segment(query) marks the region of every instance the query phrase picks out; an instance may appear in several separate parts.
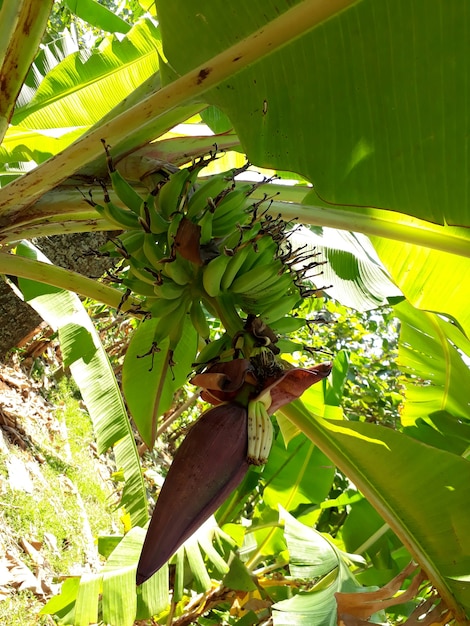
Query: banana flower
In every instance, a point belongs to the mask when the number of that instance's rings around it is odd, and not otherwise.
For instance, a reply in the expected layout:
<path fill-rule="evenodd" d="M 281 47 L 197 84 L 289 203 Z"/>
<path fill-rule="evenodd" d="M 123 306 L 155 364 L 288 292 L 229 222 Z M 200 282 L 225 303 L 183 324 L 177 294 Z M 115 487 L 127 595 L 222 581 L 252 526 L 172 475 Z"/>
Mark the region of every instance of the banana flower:
<path fill-rule="evenodd" d="M 193 383 L 203 387 L 202 397 L 216 406 L 203 413 L 192 427 L 177 451 L 156 503 L 139 560 L 136 579 L 138 585 L 142 584 L 164 565 L 185 541 L 209 518 L 241 482 L 249 469 L 250 464 L 262 464 L 266 462 L 272 438 L 272 425 L 269 416 L 282 406 L 301 396 L 308 387 L 328 376 L 331 370 L 331 363 L 323 363 L 307 369 L 296 368 L 274 373 L 261 380 L 248 359 L 236 359 L 231 361 L 217 364 L 193 378 Z"/>

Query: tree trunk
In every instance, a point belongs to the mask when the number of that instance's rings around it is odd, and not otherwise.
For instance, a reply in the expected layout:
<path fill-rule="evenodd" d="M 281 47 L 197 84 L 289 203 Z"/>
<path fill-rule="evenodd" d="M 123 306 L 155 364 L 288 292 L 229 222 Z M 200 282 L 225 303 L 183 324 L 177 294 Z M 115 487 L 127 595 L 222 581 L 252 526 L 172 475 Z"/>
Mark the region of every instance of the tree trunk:
<path fill-rule="evenodd" d="M 76 271 L 90 278 L 98 278 L 103 275 L 105 271 L 113 266 L 113 260 L 107 257 L 99 256 L 98 252 L 100 247 L 107 241 L 107 233 L 79 233 L 41 238 L 33 243 L 56 265 Z M 42 320 L 30 306 L 19 298 L 5 281 L 0 280 L 0 359 L 3 360 L 8 351 L 17 346 L 28 335 L 41 325 Z"/>

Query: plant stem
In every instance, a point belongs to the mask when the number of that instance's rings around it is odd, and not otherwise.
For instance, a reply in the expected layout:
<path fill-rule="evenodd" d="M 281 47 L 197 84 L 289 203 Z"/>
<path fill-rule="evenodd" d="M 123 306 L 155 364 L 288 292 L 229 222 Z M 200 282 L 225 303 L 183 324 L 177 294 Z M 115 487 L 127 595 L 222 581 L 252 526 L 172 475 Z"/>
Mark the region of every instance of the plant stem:
<path fill-rule="evenodd" d="M 422 246 L 470 258 L 470 240 L 467 232 L 457 227 L 442 226 L 383 209 L 372 208 L 355 210 L 332 207 L 314 206 L 290 202 L 273 201 L 269 210 L 269 214 L 281 214 L 285 221 L 297 219 L 299 223 L 328 227 L 382 237 Z"/>
<path fill-rule="evenodd" d="M 194 104 L 204 93 L 253 63 L 273 53 L 334 15 L 357 2 L 357 0 L 304 0 L 289 9 L 254 33 L 162 88 L 158 88 L 149 96 L 108 122 L 92 130 L 69 146 L 61 153 L 51 158 L 29 173 L 17 179 L 0 190 L 0 213 L 8 214 L 17 207 L 30 205 L 42 195 L 70 176 L 79 169 L 102 154 L 101 138 L 115 146 L 132 134 L 146 135 L 141 146 L 166 132 L 179 121 L 183 121 L 202 108 L 200 102 Z M 183 117 L 180 107 L 185 107 Z M 113 157 L 123 156 L 121 152 Z M 132 150 L 139 146 L 134 143 Z M 153 134 L 149 134 L 149 125 Z"/>
<path fill-rule="evenodd" d="M 11 254 L 0 252 L 0 273 L 33 280 L 70 291 L 103 303 L 113 308 L 118 308 L 123 298 L 123 293 L 116 289 L 72 271 L 47 263 L 26 258 Z M 130 299 L 123 303 L 120 310 L 124 312 L 130 310 L 137 303 Z"/>

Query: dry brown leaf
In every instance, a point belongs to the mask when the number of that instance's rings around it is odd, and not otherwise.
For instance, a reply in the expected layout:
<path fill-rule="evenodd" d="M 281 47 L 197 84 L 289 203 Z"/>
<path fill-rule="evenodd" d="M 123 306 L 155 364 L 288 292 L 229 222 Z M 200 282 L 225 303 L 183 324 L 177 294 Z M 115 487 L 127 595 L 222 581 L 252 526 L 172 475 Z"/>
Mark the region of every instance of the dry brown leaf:
<path fill-rule="evenodd" d="M 35 593 L 38 591 L 38 582 L 35 576 L 27 566 L 23 562 L 10 552 L 6 552 L 6 558 L 8 562 L 8 569 L 9 579 L 7 584 L 17 589 L 22 590 L 26 589 L 31 590 Z M 40 588 L 39 589 L 39 594 L 42 595 Z"/>
<path fill-rule="evenodd" d="M 54 554 L 59 555 L 60 553 L 58 546 L 58 542 L 57 537 L 53 534 L 48 532 L 44 532 L 44 542 L 46 545 Z"/>
<path fill-rule="evenodd" d="M 413 573 L 417 568 L 416 564 L 410 563 L 401 573 L 394 578 L 386 585 L 377 591 L 369 592 L 345 593 L 338 592 L 335 595 L 337 603 L 338 619 L 339 625 L 342 621 L 346 626 L 354 626 L 357 624 L 369 623 L 366 621 L 354 621 L 354 619 L 359 620 L 368 619 L 371 615 L 394 605 L 401 604 L 410 600 L 416 596 L 418 589 L 424 578 L 422 571 L 420 571 L 416 574 L 408 588 L 400 594 L 395 595 L 400 591 L 403 581 Z"/>
<path fill-rule="evenodd" d="M 23 549 L 28 555 L 36 566 L 40 566 L 44 565 L 44 561 L 45 561 L 43 556 L 35 546 L 25 538 L 20 538 L 19 543 Z M 38 542 L 36 543 L 40 548 L 42 544 Z"/>

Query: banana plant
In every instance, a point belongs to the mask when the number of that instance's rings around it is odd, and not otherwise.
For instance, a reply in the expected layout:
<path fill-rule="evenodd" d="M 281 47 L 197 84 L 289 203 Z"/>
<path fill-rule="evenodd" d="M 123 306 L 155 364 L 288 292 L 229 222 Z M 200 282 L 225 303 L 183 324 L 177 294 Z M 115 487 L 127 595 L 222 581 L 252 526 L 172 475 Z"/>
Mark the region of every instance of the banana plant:
<path fill-rule="evenodd" d="M 430 382 L 427 391 L 408 388 L 404 411 L 407 433 L 392 433 L 378 426 L 325 419 L 325 407 L 290 405 L 282 410 L 285 417 L 305 434 L 357 485 L 425 572 L 458 622 L 464 623 L 470 614 L 468 522 L 468 402 L 452 377 L 468 371 L 468 336 L 470 317 L 466 286 L 470 278 L 470 216 L 467 200 L 467 147 L 462 130 L 468 127 L 466 65 L 470 44 L 465 34 L 470 17 L 468 6 L 454 3 L 443 8 L 439 0 L 304 0 L 279 7 L 279 3 L 241 0 L 233 10 L 222 2 L 157 2 L 158 28 L 149 16 L 136 23 L 123 38 L 107 40 L 84 61 L 83 56 L 67 57 L 49 71 L 30 99 L 17 97 L 35 56 L 52 2 L 41 2 L 33 37 L 23 46 L 26 22 L 37 2 L 5 0 L 0 7 L 0 20 L 7 32 L 0 50 L 0 65 L 5 87 L 0 113 L 2 180 L 0 203 L 0 272 L 71 290 L 134 313 L 142 297 L 161 297 L 144 267 L 139 280 L 152 285 L 153 295 L 124 299 L 123 291 L 11 253 L 19 240 L 59 233 L 99 230 L 141 230 L 148 247 L 171 228 L 152 225 L 148 211 L 170 223 L 173 214 L 150 203 L 149 188 L 168 194 L 167 181 L 180 175 L 173 169 L 216 148 L 238 149 L 257 167 L 294 174 L 301 183 L 293 186 L 266 184 L 249 189 L 252 206 L 273 193 L 268 214 L 311 226 L 328 251 L 328 228 L 369 236 L 376 253 L 395 284 L 382 298 L 397 299 L 397 288 L 409 302 L 396 308 L 403 323 L 400 351 L 403 367 Z M 167 247 L 177 246 L 186 256 L 179 270 L 190 269 L 200 282 L 185 293 L 193 329 L 204 338 L 207 319 L 220 319 L 232 338 L 240 331 L 240 320 L 219 294 L 230 261 L 247 253 L 242 241 L 209 259 L 190 247 L 182 224 L 175 223 Z M 161 333 L 154 371 L 141 360 L 142 380 L 159 380 L 148 406 L 142 406 L 131 381 L 128 396 L 150 446 L 156 436 L 155 420 L 170 402 L 177 335 L 167 323 L 159 330 L 144 322 L 129 351 L 137 357 L 147 352 L 151 333 Z M 371 299 L 365 268 L 378 267 L 377 257 L 361 245 L 361 255 L 327 252 L 332 283 L 336 274 L 344 281 L 344 292 L 351 288 Z M 229 284 L 241 296 L 236 305 L 249 315 L 263 315 L 256 303 L 257 278 L 247 270 Z M 113 181 L 114 171 L 135 184 L 138 207 L 125 209 L 116 188 L 102 193 L 95 180 Z M 199 115 L 217 135 L 208 137 L 166 136 L 169 130 Z M 206 246 L 207 210 L 194 208 L 191 237 L 197 225 L 197 241 Z M 247 190 L 238 181 L 223 180 L 230 192 L 206 193 L 217 200 L 214 210 L 237 191 Z M 188 361 L 196 354 L 196 338 L 180 321 L 174 327 L 186 337 Z M 273 342 L 266 332 L 250 327 L 250 340 Z M 433 487 L 416 479 L 419 465 L 429 471 Z M 195 176 L 187 184 L 197 190 L 199 170 L 184 168 Z M 247 203 L 240 202 L 236 216 L 243 223 Z M 122 24 L 107 23 L 110 31 L 126 32 Z M 180 187 L 174 204 L 189 199 Z M 279 297 L 294 297 L 294 288 L 286 287 Z M 189 370 L 187 364 L 174 374 L 183 379 Z M 216 355 L 228 348 L 221 339 Z M 431 396 L 424 405 L 415 398 Z"/>

